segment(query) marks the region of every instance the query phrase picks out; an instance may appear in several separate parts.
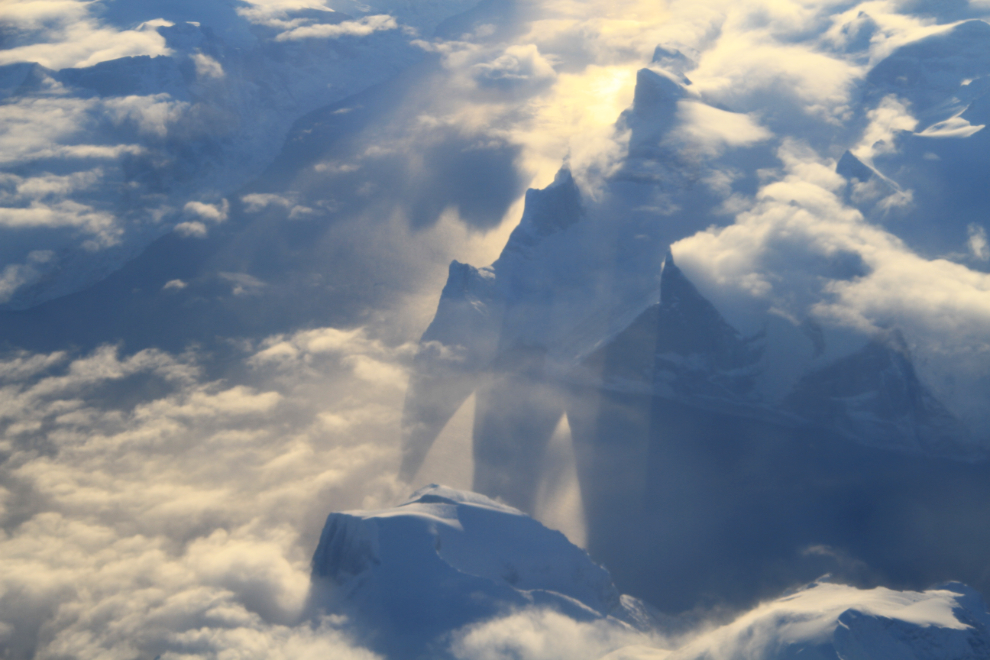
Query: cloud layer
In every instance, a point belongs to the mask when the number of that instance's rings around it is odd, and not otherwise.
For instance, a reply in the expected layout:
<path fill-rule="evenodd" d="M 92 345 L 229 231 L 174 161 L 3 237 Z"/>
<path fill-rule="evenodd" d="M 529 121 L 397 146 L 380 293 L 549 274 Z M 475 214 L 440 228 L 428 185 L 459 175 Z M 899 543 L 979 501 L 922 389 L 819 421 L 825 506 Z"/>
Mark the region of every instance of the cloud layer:
<path fill-rule="evenodd" d="M 295 628 L 309 588 L 309 556 L 328 510 L 381 506 L 403 495 L 394 480 L 397 447 L 392 439 L 407 347 L 389 348 L 360 331 L 325 328 L 269 339 L 244 358 L 253 366 L 251 385 L 206 381 L 194 355 L 174 356 L 150 349 L 127 357 L 108 345 L 88 355 L 14 353 L 0 362 L 4 465 L 2 473 L 3 566 L 0 605 L 6 647 L 17 657 L 70 655 L 78 657 L 244 653 L 246 657 L 309 657 L 317 652 L 362 659 L 371 655 L 351 648 L 341 619 Z"/>

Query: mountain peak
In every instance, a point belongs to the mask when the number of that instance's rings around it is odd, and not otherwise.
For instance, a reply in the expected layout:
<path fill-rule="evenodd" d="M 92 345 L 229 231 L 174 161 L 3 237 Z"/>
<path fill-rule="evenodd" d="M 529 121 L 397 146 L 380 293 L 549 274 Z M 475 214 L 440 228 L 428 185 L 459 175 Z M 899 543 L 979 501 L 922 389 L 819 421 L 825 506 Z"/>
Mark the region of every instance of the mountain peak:
<path fill-rule="evenodd" d="M 738 332 L 729 326 L 717 310 L 697 289 L 694 285 L 675 264 L 672 254 L 668 253 L 663 265 L 660 281 L 660 305 L 662 312 L 667 318 L 667 323 L 690 323 L 704 334 L 717 330 L 719 334 L 738 336 Z M 689 336 L 683 339 L 690 341 Z"/>
<path fill-rule="evenodd" d="M 312 608 L 347 612 L 360 621 L 366 621 L 382 634 L 374 641 L 383 643 L 380 649 L 392 658 L 419 658 L 430 644 L 456 628 L 491 617 L 504 610 L 536 604 L 550 607 L 577 620 L 596 620 L 615 615 L 625 617 L 630 606 L 620 598 L 608 572 L 564 536 L 516 510 L 478 494 L 432 484 L 413 493 L 405 503 L 390 509 L 329 514 L 313 562 Z"/>
<path fill-rule="evenodd" d="M 526 191 L 523 217 L 510 236 L 502 255 L 493 267 L 497 269 L 497 265 L 507 254 L 516 253 L 527 254 L 546 237 L 565 230 L 580 220 L 583 215 L 581 193 L 569 169 L 565 165 L 557 173 L 553 182 L 544 189 L 530 189 Z"/>
<path fill-rule="evenodd" d="M 671 118 L 676 111 L 677 102 L 688 94 L 681 83 L 671 76 L 646 68 L 638 70 L 634 96 L 633 111 L 635 115 L 645 118 Z"/>
<path fill-rule="evenodd" d="M 821 428 L 830 428 L 869 443 L 915 452 L 968 457 L 970 452 L 966 444 L 968 433 L 965 428 L 918 378 L 907 343 L 900 332 L 895 329 L 879 333 L 860 350 L 803 377 L 784 401 L 784 406 Z"/>
<path fill-rule="evenodd" d="M 848 150 L 846 150 L 838 161 L 835 171 L 846 179 L 857 179 L 862 182 L 865 182 L 876 177 L 876 173 Z"/>

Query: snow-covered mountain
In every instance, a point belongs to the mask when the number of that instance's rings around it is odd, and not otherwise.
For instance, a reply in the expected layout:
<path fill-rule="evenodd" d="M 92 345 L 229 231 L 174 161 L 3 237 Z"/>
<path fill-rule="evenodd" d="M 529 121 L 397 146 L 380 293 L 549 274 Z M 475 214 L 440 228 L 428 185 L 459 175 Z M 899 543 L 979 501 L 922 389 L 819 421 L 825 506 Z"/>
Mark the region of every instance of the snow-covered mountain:
<path fill-rule="evenodd" d="M 313 559 L 311 613 L 344 613 L 354 618 L 370 647 L 390 658 L 472 658 L 466 639 L 507 616 L 516 623 L 507 630 L 523 631 L 528 616 L 535 620 L 549 612 L 572 622 L 572 627 L 544 631 L 536 649 L 568 648 L 575 641 L 555 638 L 568 629 L 572 635 L 589 634 L 588 642 L 574 657 L 587 657 L 603 644 L 609 652 L 603 660 L 771 660 L 855 658 L 861 660 L 979 660 L 990 654 L 990 612 L 977 592 L 956 582 L 923 592 L 856 588 L 822 579 L 776 599 L 766 601 L 727 624 L 713 629 L 697 618 L 680 620 L 660 615 L 636 599 L 619 595 L 607 571 L 564 537 L 516 510 L 478 494 L 432 485 L 415 492 L 407 502 L 389 510 L 330 513 Z M 491 637 L 481 653 L 511 655 L 514 643 L 519 657 L 557 657 L 553 651 L 533 652 L 530 639 Z"/>
<path fill-rule="evenodd" d="M 923 660 L 966 660 L 987 657 L 990 651 L 990 616 L 980 596 L 968 587 L 955 583 L 923 592 L 900 592 L 882 588 L 863 590 L 820 580 L 792 594 L 761 605 L 730 624 L 701 635 L 681 648 L 671 651 L 639 645 L 621 648 L 601 660 L 787 660 L 807 658 L 817 660 L 849 659 L 876 660 L 910 659 Z"/>
<path fill-rule="evenodd" d="M 448 634 L 460 628 L 484 621 L 519 608 L 550 608 L 578 621 L 608 620 L 619 628 L 651 627 L 650 608 L 632 598 L 620 596 L 607 572 L 559 532 L 551 530 L 517 510 L 477 494 L 431 485 L 418 491 L 399 507 L 380 511 L 333 513 L 329 515 L 314 556 L 311 606 L 316 609 L 351 614 L 366 629 L 370 644 L 394 658 L 441 657 Z"/>

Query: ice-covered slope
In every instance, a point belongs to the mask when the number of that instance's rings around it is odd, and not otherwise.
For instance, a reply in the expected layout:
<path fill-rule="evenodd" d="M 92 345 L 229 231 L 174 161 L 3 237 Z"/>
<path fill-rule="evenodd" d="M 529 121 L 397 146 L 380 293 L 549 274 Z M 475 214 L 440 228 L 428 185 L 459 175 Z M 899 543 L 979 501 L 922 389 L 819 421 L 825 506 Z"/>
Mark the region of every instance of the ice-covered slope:
<path fill-rule="evenodd" d="M 952 584 L 925 592 L 895 591 L 884 588 L 862 590 L 843 585 L 819 582 L 793 594 L 762 605 L 730 624 L 705 635 L 668 656 L 672 660 L 973 660 L 990 657 L 990 615 L 980 595 L 964 585 Z"/>
<path fill-rule="evenodd" d="M 371 641 L 393 657 L 416 657 L 431 647 L 438 653 L 442 636 L 468 624 L 478 622 L 516 608 L 532 606 L 549 607 L 583 622 L 611 616 L 634 621 L 646 610 L 633 601 L 621 598 L 607 571 L 561 535 L 514 509 L 477 494 L 432 485 L 415 492 L 406 503 L 389 510 L 330 514 L 313 558 L 313 607 L 352 614 L 372 630 Z"/>

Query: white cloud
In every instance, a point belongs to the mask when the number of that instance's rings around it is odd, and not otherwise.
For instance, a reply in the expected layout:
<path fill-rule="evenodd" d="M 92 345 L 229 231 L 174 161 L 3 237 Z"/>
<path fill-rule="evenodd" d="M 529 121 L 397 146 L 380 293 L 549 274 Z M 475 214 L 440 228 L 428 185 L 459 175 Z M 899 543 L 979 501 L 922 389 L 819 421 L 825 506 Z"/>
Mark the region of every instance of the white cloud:
<path fill-rule="evenodd" d="M 990 260 L 990 244 L 988 244 L 987 233 L 984 227 L 971 223 L 968 228 L 968 246 L 973 256 L 983 261 Z"/>
<path fill-rule="evenodd" d="M 681 659 L 788 657 L 815 656 L 848 657 L 868 646 L 868 653 L 874 657 L 888 656 L 913 647 L 912 633 L 882 634 L 863 633 L 863 620 L 883 621 L 878 625 L 888 629 L 909 630 L 916 625 L 920 630 L 938 630 L 939 634 L 970 629 L 959 603 L 966 597 L 947 589 L 933 589 L 925 592 L 895 591 L 886 588 L 860 589 L 847 585 L 820 582 L 774 601 L 761 604 L 732 622 L 698 638 L 675 653 L 673 657 Z M 969 646 L 960 639 L 959 646 Z M 863 639 L 868 637 L 871 641 L 864 644 Z"/>
<path fill-rule="evenodd" d="M 0 174 L 0 187 L 14 187 L 13 194 L 0 190 L 0 199 L 7 201 L 12 201 L 18 197 L 22 199 L 40 199 L 50 196 L 62 196 L 90 188 L 99 182 L 103 175 L 103 171 L 99 167 L 89 171 L 81 171 L 62 176 L 45 173 L 39 176 L 21 177 L 11 174 Z"/>
<path fill-rule="evenodd" d="M 188 202 L 184 207 L 184 211 L 188 214 L 210 222 L 219 223 L 223 222 L 227 219 L 229 210 L 229 204 L 227 199 L 223 199 L 219 204 L 211 204 L 195 201 Z"/>
<path fill-rule="evenodd" d="M 339 23 L 300 25 L 278 35 L 275 40 L 282 41 L 318 38 L 334 39 L 346 36 L 367 36 L 379 31 L 393 30 L 398 28 L 398 24 L 392 16 L 383 14 L 364 17 L 355 21 L 346 21 Z"/>
<path fill-rule="evenodd" d="M 178 223 L 174 228 L 175 232 L 184 237 L 191 237 L 202 238 L 207 236 L 208 230 L 204 223 L 197 221 L 188 221 L 186 222 Z"/>
<path fill-rule="evenodd" d="M 253 23 L 279 28 L 290 28 L 296 26 L 303 22 L 300 18 L 294 21 L 287 19 L 291 14 L 302 10 L 314 10 L 332 13 L 334 10 L 326 6 L 325 0 L 244 0 L 244 4 L 250 6 L 237 8 L 237 13 Z"/>
<path fill-rule="evenodd" d="M 274 367 L 280 370 L 295 370 L 309 368 L 329 360 L 348 368 L 355 377 L 382 387 L 404 391 L 407 378 L 403 365 L 416 353 L 417 346 L 411 342 L 395 347 L 387 347 L 378 340 L 370 339 L 363 328 L 346 331 L 333 328 L 325 328 L 298 332 L 290 336 L 275 336 L 266 340 L 257 354 L 250 360 L 255 367 Z"/>
<path fill-rule="evenodd" d="M 245 195 L 241 198 L 242 202 L 246 205 L 245 210 L 250 213 L 254 213 L 273 205 L 289 208 L 295 203 L 286 197 L 280 195 L 269 193 L 254 193 Z"/>
<path fill-rule="evenodd" d="M 959 116 L 955 116 L 946 120 L 932 124 L 919 133 L 920 136 L 932 138 L 965 138 L 969 137 L 983 129 L 986 125 L 973 125 L 967 120 Z"/>
<path fill-rule="evenodd" d="M 124 358 L 110 348 L 85 356 L 16 354 L 0 359 L 0 448 L 12 456 L 0 471 L 0 513 L 22 522 L 0 537 L 3 565 L 0 630 L 18 650 L 39 642 L 38 655 L 86 657 L 369 657 L 339 632 L 346 622 L 326 621 L 321 627 L 291 626 L 304 598 L 309 559 L 324 515 L 332 509 L 380 506 L 403 494 L 392 478 L 398 458 L 396 432 L 411 345 L 386 343 L 364 329 L 317 328 L 268 338 L 248 356 L 245 382 L 208 382 L 190 354 L 178 357 L 152 351 Z M 686 136 L 710 151 L 782 138 L 783 173 L 769 176 L 757 196 L 739 201 L 737 225 L 700 233 L 674 246 L 678 261 L 702 287 L 721 288 L 725 296 L 861 329 L 901 323 L 931 373 L 960 374 L 959 391 L 986 372 L 987 277 L 946 261 L 922 259 L 840 202 L 844 181 L 834 173 L 835 163 L 789 140 L 773 111 L 831 125 L 847 117 L 850 88 L 865 72 L 863 61 L 835 53 L 814 30 L 832 30 L 831 5 L 799 2 L 683 2 L 555 0 L 524 5 L 524 20 L 511 41 L 482 42 L 496 32 L 475 33 L 480 43 L 431 43 L 445 58 L 449 79 L 426 91 L 436 100 L 420 125 L 453 126 L 480 141 L 495 136 L 523 146 L 521 165 L 534 175 L 533 185 L 544 186 L 566 156 L 576 172 L 608 169 L 622 154 L 624 136 L 614 134 L 614 121 L 631 102 L 635 74 L 659 43 L 682 49 L 699 66 L 688 73 L 700 97 L 723 104 L 718 109 L 692 101 L 681 104 Z M 0 180 L 11 224 L 59 226 L 113 237 L 113 223 L 97 205 L 73 197 L 114 176 L 113 163 L 69 173 L 46 159 L 111 159 L 150 152 L 148 145 L 167 137 L 190 107 L 166 95 L 103 100 L 68 98 L 53 83 L 45 95 L 0 107 L 0 157 L 5 164 L 35 162 L 44 170 Z M 654 643 L 611 623 L 580 624 L 552 612 L 521 612 L 458 633 L 454 647 L 462 657 L 598 657 L 622 645 Z M 155 54 L 165 46 L 153 23 L 129 32 L 102 32 L 81 2 L 6 4 L 1 12 L 45 8 L 16 20 L 37 30 L 62 10 L 52 43 L 5 51 L 4 58 L 35 53 L 51 66 L 91 61 L 120 52 Z M 384 13 L 331 25 L 293 17 L 295 10 L 329 10 L 321 0 L 251 2 L 238 10 L 251 21 L 282 31 L 281 40 L 329 38 L 397 29 L 400 21 Z M 473 261 L 485 264 L 511 226 L 485 237 L 468 231 L 448 212 L 425 244 L 401 240 L 394 224 L 381 231 L 394 249 L 446 254 L 454 244 Z M 909 16 L 898 24 L 891 3 L 868 3 L 881 28 L 868 56 L 931 27 Z M 870 148 L 913 121 L 906 103 L 891 97 L 874 110 L 861 146 Z M 203 235 L 229 212 L 224 203 L 187 202 L 179 233 Z M 37 274 L 43 254 L 6 265 L 0 277 L 0 297 L 10 295 Z M 275 206 L 306 214 L 292 193 L 244 195 L 249 213 Z M 436 291 L 408 293 L 412 328 L 433 312 Z M 221 277 L 241 296 L 269 286 L 245 273 L 225 273 Z M 737 173 L 721 169 L 703 183 L 727 194 Z M 201 78 L 222 75 L 220 63 L 203 55 L 192 60 Z M 985 232 L 970 232 L 969 248 L 975 258 L 987 259 Z M 316 164 L 318 172 L 354 173 L 361 164 Z M 508 81 L 502 96 L 492 84 L 478 95 L 478 82 Z M 166 389 L 141 388 L 142 379 L 161 379 Z M 985 392 L 972 386 L 973 406 L 985 405 Z M 355 229 L 345 237 L 358 245 L 369 233 Z M 69 17 L 89 31 L 70 34 Z M 180 291 L 187 283 L 171 279 L 164 288 Z M 218 199 L 204 194 L 183 194 L 186 199 Z M 536 82 L 519 95 L 517 82 Z M 397 147 L 382 136 L 381 151 Z M 113 131 L 97 130 L 109 118 Z M 403 146 L 413 153 L 416 135 Z"/>
<path fill-rule="evenodd" d="M 69 227 L 83 229 L 102 246 L 112 245 L 119 239 L 120 229 L 113 214 L 73 200 L 72 196 L 92 189 L 101 183 L 105 173 L 101 168 L 59 176 L 45 173 L 37 176 L 23 177 L 11 174 L 0 174 L 0 226 L 11 228 L 40 227 L 51 228 Z M 37 252 L 35 257 L 29 257 L 29 261 L 37 265 L 51 260 L 52 251 Z M 49 256 L 44 259 L 36 258 L 43 253 Z"/>
<path fill-rule="evenodd" d="M 167 213 L 161 199 L 144 199 L 139 207 L 120 215 L 120 193 L 125 180 L 124 159 L 149 153 L 148 147 L 135 143 L 144 137 L 156 141 L 166 136 L 169 128 L 189 106 L 174 102 L 167 94 L 145 97 L 101 98 L 74 98 L 50 79 L 37 94 L 0 105 L 0 165 L 7 171 L 0 174 L 0 228 L 13 233 L 27 228 L 46 229 L 46 233 L 23 252 L 15 241 L 8 241 L 1 257 L 6 261 L 0 291 L 2 302 L 19 302 L 20 292 L 59 269 L 60 256 L 45 263 L 27 259 L 26 251 L 42 249 L 63 256 L 70 250 L 101 251 L 117 246 L 124 248 L 132 234 L 146 232 L 142 219 L 157 224 Z M 157 162 L 162 165 L 168 161 L 159 151 Z M 76 285 L 88 284 L 84 276 Z"/>
<path fill-rule="evenodd" d="M 317 212 L 312 208 L 300 205 L 295 205 L 290 211 L 288 217 L 291 220 L 295 220 L 316 214 Z"/>
<path fill-rule="evenodd" d="M 468 627 L 455 633 L 450 647 L 454 657 L 460 660 L 598 660 L 610 652 L 632 645 L 659 647 L 665 646 L 663 640 L 641 633 L 622 623 L 608 619 L 589 622 L 580 622 L 552 610 L 533 607 Z"/>
<path fill-rule="evenodd" d="M 52 98 L 41 97 L 25 99 L 17 103 L 10 103 L 0 106 L 0 161 L 4 164 L 49 156 L 60 143 L 73 142 L 94 127 L 93 112 L 99 109 L 99 101 L 94 99 Z"/>
<path fill-rule="evenodd" d="M 540 54 L 538 47 L 534 44 L 511 46 L 491 62 L 483 62 L 473 65 L 472 70 L 475 80 L 481 85 L 516 86 L 526 84 L 536 84 L 551 81 L 557 76 L 551 64 Z"/>
<path fill-rule="evenodd" d="M 195 53 L 192 57 L 195 65 L 197 76 L 201 78 L 223 78 L 225 75 L 221 64 L 215 59 L 203 53 Z"/>
<path fill-rule="evenodd" d="M 717 155 L 726 147 L 741 147 L 770 139 L 774 134 L 761 126 L 748 115 L 728 112 L 697 101 L 687 100 L 678 103 L 678 115 L 683 123 L 680 130 L 688 142 L 698 146 L 707 155 Z"/>
<path fill-rule="evenodd" d="M 162 21 L 150 21 L 130 30 L 119 30 L 101 23 L 93 9 L 92 3 L 81 0 L 21 0 L 2 4 L 0 8 L 0 21 L 32 36 L 31 42 L 0 51 L 0 65 L 18 62 L 36 62 L 48 68 L 57 70 L 68 67 L 83 67 L 123 57 L 147 55 L 154 56 L 170 54 L 165 41 L 155 28 L 169 23 Z"/>
<path fill-rule="evenodd" d="M 361 332 L 324 328 L 267 340 L 258 352 L 253 382 L 233 384 L 205 380 L 193 354 L 175 356 L 152 350 L 126 356 L 109 346 L 83 356 L 19 353 L 0 358 L 0 446 L 9 457 L 0 471 L 0 515 L 20 517 L 0 539 L 0 619 L 11 653 L 92 658 L 142 656 L 176 658 L 194 654 L 215 657 L 335 657 L 368 660 L 374 656 L 349 640 L 344 618 L 300 622 L 309 584 L 309 560 L 327 512 L 393 504 L 405 494 L 392 476 L 399 451 L 394 437 L 402 391 L 362 377 L 362 357 L 384 365 L 407 350 L 391 348 Z M 332 360 L 310 360 L 305 370 L 267 369 L 274 357 L 271 347 L 290 344 L 303 355 L 332 356 Z M 33 443 L 43 438 L 50 451 L 36 453 Z"/>
<path fill-rule="evenodd" d="M 46 205 L 36 202 L 25 208 L 17 207 L 0 208 L 0 226 L 11 227 L 83 227 L 95 234 L 111 237 L 115 218 L 108 213 L 97 211 L 91 207 L 69 200 L 64 200 L 53 205 Z"/>
<path fill-rule="evenodd" d="M 222 272 L 218 275 L 224 280 L 232 284 L 232 293 L 237 296 L 242 295 L 249 295 L 257 292 L 266 285 L 264 282 L 246 273 Z"/>
<path fill-rule="evenodd" d="M 792 144 L 785 144 L 779 155 L 787 164 L 787 174 L 760 189 L 754 207 L 740 214 L 732 226 L 708 229 L 676 243 L 673 249 L 679 264 L 725 309 L 778 309 L 799 320 L 811 314 L 825 323 L 868 333 L 893 326 L 902 329 L 916 358 L 917 368 L 945 405 L 971 425 L 981 443 L 990 440 L 990 416 L 978 402 L 990 395 L 981 377 L 990 367 L 990 340 L 985 332 L 990 323 L 990 275 L 941 259 L 926 259 L 910 251 L 896 236 L 866 222 L 858 211 L 844 206 L 838 196 L 845 182 L 834 173 L 834 164 Z"/>
<path fill-rule="evenodd" d="M 173 100 L 167 92 L 148 96 L 132 96 L 108 98 L 103 101 L 104 110 L 111 116 L 116 123 L 131 122 L 136 125 L 140 133 L 160 138 L 166 137 L 171 126 L 178 122 L 183 115 L 190 107 L 188 103 Z"/>
<path fill-rule="evenodd" d="M 911 115 L 906 102 L 893 95 L 888 95 L 882 99 L 876 107 L 868 111 L 867 115 L 869 123 L 859 144 L 850 151 L 865 163 L 872 164 L 875 155 L 895 152 L 897 147 L 895 138 L 898 131 L 913 131 L 917 125 L 917 120 Z"/>

